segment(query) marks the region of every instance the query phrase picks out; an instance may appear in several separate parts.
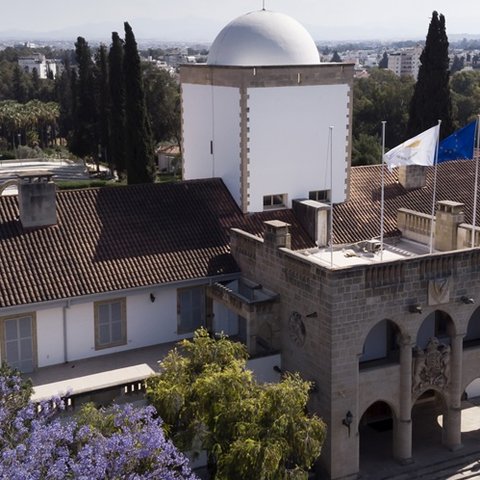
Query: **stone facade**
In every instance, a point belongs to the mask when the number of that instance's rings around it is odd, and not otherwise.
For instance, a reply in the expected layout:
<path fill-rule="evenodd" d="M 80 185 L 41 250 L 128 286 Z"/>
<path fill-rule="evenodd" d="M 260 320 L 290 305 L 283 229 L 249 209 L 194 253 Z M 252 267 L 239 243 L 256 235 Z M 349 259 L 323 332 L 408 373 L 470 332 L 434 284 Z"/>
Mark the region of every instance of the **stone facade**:
<path fill-rule="evenodd" d="M 464 300 L 480 289 L 480 251 L 467 250 L 414 257 L 399 261 L 332 269 L 320 265 L 301 252 L 294 252 L 286 247 L 285 224 L 270 225 L 264 242 L 237 229 L 231 233 L 231 250 L 244 275 L 279 294 L 278 322 L 281 336 L 282 370 L 300 372 L 305 379 L 315 381 L 316 388 L 311 397 L 311 409 L 319 413 L 328 425 L 328 437 L 321 456 L 321 464 L 332 479 L 356 478 L 360 464 L 359 447 L 361 424 L 367 420 L 369 408 L 379 400 L 390 407 L 393 425 L 392 456 L 400 462 L 412 462 L 412 407 L 425 392 L 434 392 L 435 405 L 441 405 L 444 416 L 443 444 L 450 449 L 461 448 L 460 420 L 461 416 L 460 403 L 465 388 L 479 375 L 480 347 L 475 347 L 476 335 L 463 351 L 469 325 L 480 319 L 474 305 Z M 361 362 L 369 346 L 368 337 L 378 324 L 386 321 L 394 333 L 393 357 L 386 356 L 379 362 Z M 352 413 L 352 425 L 347 429 L 344 422 L 347 411 Z M 425 337 L 425 325 L 432 325 L 431 329 Z M 423 338 L 431 338 L 425 345 Z"/>

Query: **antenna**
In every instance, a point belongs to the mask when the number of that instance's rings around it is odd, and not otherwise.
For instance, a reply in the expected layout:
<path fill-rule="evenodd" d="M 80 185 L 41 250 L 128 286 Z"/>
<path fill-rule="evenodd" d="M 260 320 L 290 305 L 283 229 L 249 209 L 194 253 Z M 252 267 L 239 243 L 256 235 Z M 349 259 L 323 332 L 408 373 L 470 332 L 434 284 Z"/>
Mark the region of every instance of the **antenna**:
<path fill-rule="evenodd" d="M 266 10 L 265 5 L 266 0 L 262 0 L 262 6 L 263 4 L 262 10 Z"/>

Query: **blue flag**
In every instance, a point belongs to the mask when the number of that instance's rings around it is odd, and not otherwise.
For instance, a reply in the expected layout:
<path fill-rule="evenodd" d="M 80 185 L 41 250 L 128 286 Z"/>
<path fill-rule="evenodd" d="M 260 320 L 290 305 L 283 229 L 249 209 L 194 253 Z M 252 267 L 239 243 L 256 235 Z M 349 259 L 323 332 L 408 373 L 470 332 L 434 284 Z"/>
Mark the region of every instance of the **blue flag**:
<path fill-rule="evenodd" d="M 469 159 L 473 159 L 474 144 L 476 127 L 476 121 L 473 121 L 464 127 L 458 130 L 440 142 L 438 154 L 438 163 L 451 160 Z"/>

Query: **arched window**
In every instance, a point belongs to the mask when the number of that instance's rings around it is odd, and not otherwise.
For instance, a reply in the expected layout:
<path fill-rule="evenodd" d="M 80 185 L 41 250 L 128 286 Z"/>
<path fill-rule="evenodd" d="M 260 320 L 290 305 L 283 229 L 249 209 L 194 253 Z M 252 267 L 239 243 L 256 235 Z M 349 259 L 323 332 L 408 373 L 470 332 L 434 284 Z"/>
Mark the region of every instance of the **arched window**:
<path fill-rule="evenodd" d="M 451 317 L 445 312 L 438 310 L 436 310 L 426 317 L 419 329 L 417 335 L 417 347 L 425 349 L 428 343 L 431 338 L 435 337 L 442 343 L 448 345 L 450 344 L 450 335 L 452 334 L 453 324 Z"/>
<path fill-rule="evenodd" d="M 475 310 L 469 321 L 466 334 L 464 338 L 464 347 L 467 348 L 476 346 L 480 345 L 480 307 Z"/>
<path fill-rule="evenodd" d="M 366 338 L 363 347 L 363 353 L 359 360 L 361 369 L 377 366 L 378 364 L 391 363 L 397 363 L 399 360 L 399 348 L 397 340 L 399 332 L 398 328 L 394 323 L 389 320 L 382 320 L 371 329 Z"/>

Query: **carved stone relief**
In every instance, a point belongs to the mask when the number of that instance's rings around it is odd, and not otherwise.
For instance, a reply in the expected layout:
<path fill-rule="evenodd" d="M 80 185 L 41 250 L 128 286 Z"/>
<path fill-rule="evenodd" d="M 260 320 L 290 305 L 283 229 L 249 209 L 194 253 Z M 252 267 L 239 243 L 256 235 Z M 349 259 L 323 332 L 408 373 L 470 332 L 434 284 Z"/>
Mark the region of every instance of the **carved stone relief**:
<path fill-rule="evenodd" d="M 304 323 L 302 317 L 300 313 L 293 311 L 290 316 L 288 323 L 288 328 L 290 337 L 294 343 L 298 346 L 303 346 L 305 342 L 306 331 Z"/>
<path fill-rule="evenodd" d="M 448 303 L 450 300 L 450 278 L 440 279 L 430 280 L 428 286 L 428 303 L 430 306 Z"/>
<path fill-rule="evenodd" d="M 413 353 L 413 370 L 412 389 L 414 394 L 420 393 L 430 387 L 436 387 L 442 389 L 447 388 L 450 382 L 450 358 L 451 354 L 449 345 L 440 343 L 436 337 L 432 337 L 429 341 L 425 349 L 415 347 Z"/>

